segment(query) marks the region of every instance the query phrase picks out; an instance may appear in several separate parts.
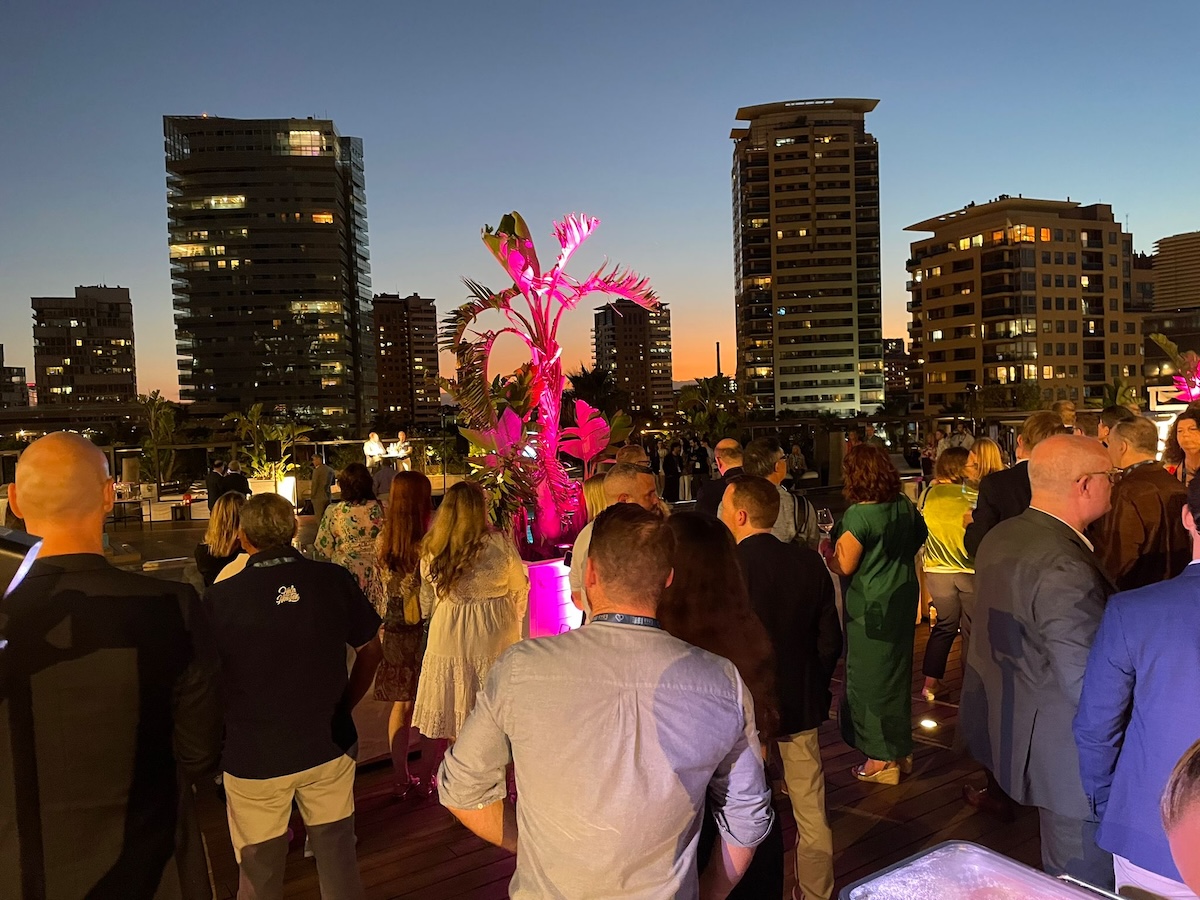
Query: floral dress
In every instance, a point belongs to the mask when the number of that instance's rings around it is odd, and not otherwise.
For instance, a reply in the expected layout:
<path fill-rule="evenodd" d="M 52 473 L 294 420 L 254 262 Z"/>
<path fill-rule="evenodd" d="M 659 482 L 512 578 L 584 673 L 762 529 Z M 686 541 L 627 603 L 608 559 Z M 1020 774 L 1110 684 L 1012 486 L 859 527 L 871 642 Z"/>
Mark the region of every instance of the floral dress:
<path fill-rule="evenodd" d="M 349 570 L 356 578 L 360 587 L 369 598 L 373 595 L 372 581 L 376 567 L 375 541 L 383 527 L 383 510 L 378 501 L 373 500 L 365 503 L 335 502 L 327 507 L 319 525 L 314 547 L 321 556 Z"/>
<path fill-rule="evenodd" d="M 377 563 L 375 581 L 384 608 L 377 609 L 384 621 L 381 637 L 383 657 L 375 676 L 375 700 L 410 702 L 415 701 L 424 648 L 424 621 L 411 625 L 403 623 L 403 601 L 419 598 L 422 584 L 419 568 L 409 572 L 394 572 Z M 383 535 L 376 540 L 377 559 L 382 547 Z"/>
<path fill-rule="evenodd" d="M 413 723 L 428 738 L 455 738 L 474 705 L 477 692 L 482 689 L 490 669 L 504 650 L 522 638 L 529 594 L 529 575 L 511 539 L 496 532 L 484 537 L 471 566 L 447 592 L 430 582 L 428 560 L 421 559 L 421 596 L 422 616 L 430 618 L 429 638 L 420 673 Z"/>

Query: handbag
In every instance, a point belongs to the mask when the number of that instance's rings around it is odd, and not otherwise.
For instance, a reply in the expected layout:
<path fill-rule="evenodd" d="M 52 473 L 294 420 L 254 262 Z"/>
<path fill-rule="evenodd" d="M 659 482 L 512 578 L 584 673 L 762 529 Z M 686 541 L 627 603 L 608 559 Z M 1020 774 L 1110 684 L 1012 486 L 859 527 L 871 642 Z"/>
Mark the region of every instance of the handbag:
<path fill-rule="evenodd" d="M 385 627 L 411 626 L 420 624 L 421 619 L 419 599 L 420 591 L 420 579 L 419 572 L 415 570 L 401 577 L 382 569 L 375 581 L 380 583 L 381 601 L 376 606 Z"/>

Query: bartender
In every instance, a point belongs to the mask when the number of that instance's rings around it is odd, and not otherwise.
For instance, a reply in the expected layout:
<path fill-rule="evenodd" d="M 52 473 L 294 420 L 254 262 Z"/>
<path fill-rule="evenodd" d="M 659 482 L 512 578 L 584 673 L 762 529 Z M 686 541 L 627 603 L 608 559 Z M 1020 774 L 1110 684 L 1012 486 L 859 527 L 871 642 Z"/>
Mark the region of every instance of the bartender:
<path fill-rule="evenodd" d="M 397 460 L 397 468 L 401 471 L 409 471 L 411 468 L 411 448 L 406 438 L 406 432 L 400 431 L 396 442 L 388 446 L 387 455 Z"/>
<path fill-rule="evenodd" d="M 377 433 L 371 432 L 368 439 L 363 445 L 363 450 L 368 468 L 374 469 L 386 454 L 386 450 L 381 442 Z"/>

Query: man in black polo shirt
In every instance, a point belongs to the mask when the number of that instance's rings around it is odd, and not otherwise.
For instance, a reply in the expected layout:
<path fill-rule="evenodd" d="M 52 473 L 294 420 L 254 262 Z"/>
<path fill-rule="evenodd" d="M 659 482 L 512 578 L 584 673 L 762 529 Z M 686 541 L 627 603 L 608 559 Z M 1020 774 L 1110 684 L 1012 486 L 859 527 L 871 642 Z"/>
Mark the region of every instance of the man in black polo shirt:
<path fill-rule="evenodd" d="M 369 686 L 382 655 L 377 636 L 380 620 L 350 573 L 337 565 L 307 560 L 291 547 L 297 524 L 292 504 L 276 494 L 254 495 L 241 509 L 239 539 L 250 556 L 244 571 L 211 587 L 207 594 L 226 689 L 225 746 L 222 760 L 230 834 L 241 871 L 239 897 L 280 896 L 288 844 L 286 832 L 294 798 L 303 816 L 317 861 L 322 897 L 357 898 L 364 896 L 356 860 L 354 826 L 354 761 L 348 754 L 357 738 L 350 712 Z M 346 668 L 346 645 L 359 651 L 348 679 Z"/>
<path fill-rule="evenodd" d="M 220 758 L 221 720 L 215 658 L 199 599 L 190 586 L 117 570 L 104 559 L 102 529 L 115 497 L 105 455 L 81 435 L 56 432 L 35 442 L 21 455 L 9 493 L 10 506 L 43 541 L 39 556 L 22 582 L 0 604 L 0 696 L 0 897 L 43 896 L 48 898 L 119 897 L 128 900 L 212 897 L 193 801 L 192 784 L 210 784 Z"/>
<path fill-rule="evenodd" d="M 733 534 L 752 605 L 764 625 L 775 650 L 777 690 L 780 704 L 779 750 L 797 829 L 795 861 L 797 884 L 807 900 L 830 900 L 834 893 L 833 842 L 825 806 L 825 787 L 817 730 L 827 718 L 831 703 L 830 681 L 842 650 L 842 633 L 835 602 L 834 584 L 821 557 L 808 547 L 780 541 L 772 532 L 780 509 L 780 493 L 775 484 L 762 477 L 744 475 L 734 479 L 726 489 L 720 515 Z"/>

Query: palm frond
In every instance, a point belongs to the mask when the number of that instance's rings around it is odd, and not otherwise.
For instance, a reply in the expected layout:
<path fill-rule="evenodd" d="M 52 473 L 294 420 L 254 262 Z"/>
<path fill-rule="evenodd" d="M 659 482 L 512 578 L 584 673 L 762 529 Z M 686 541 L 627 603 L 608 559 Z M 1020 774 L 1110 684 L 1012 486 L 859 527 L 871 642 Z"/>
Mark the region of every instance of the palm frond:
<path fill-rule="evenodd" d="M 569 301 L 572 307 L 584 296 L 597 292 L 630 300 L 647 309 L 656 309 L 659 303 L 658 297 L 651 286 L 649 278 L 641 275 L 629 268 L 622 269 L 615 263 L 608 272 L 602 267 L 583 281 Z M 569 300 L 563 300 L 565 306 Z"/>

